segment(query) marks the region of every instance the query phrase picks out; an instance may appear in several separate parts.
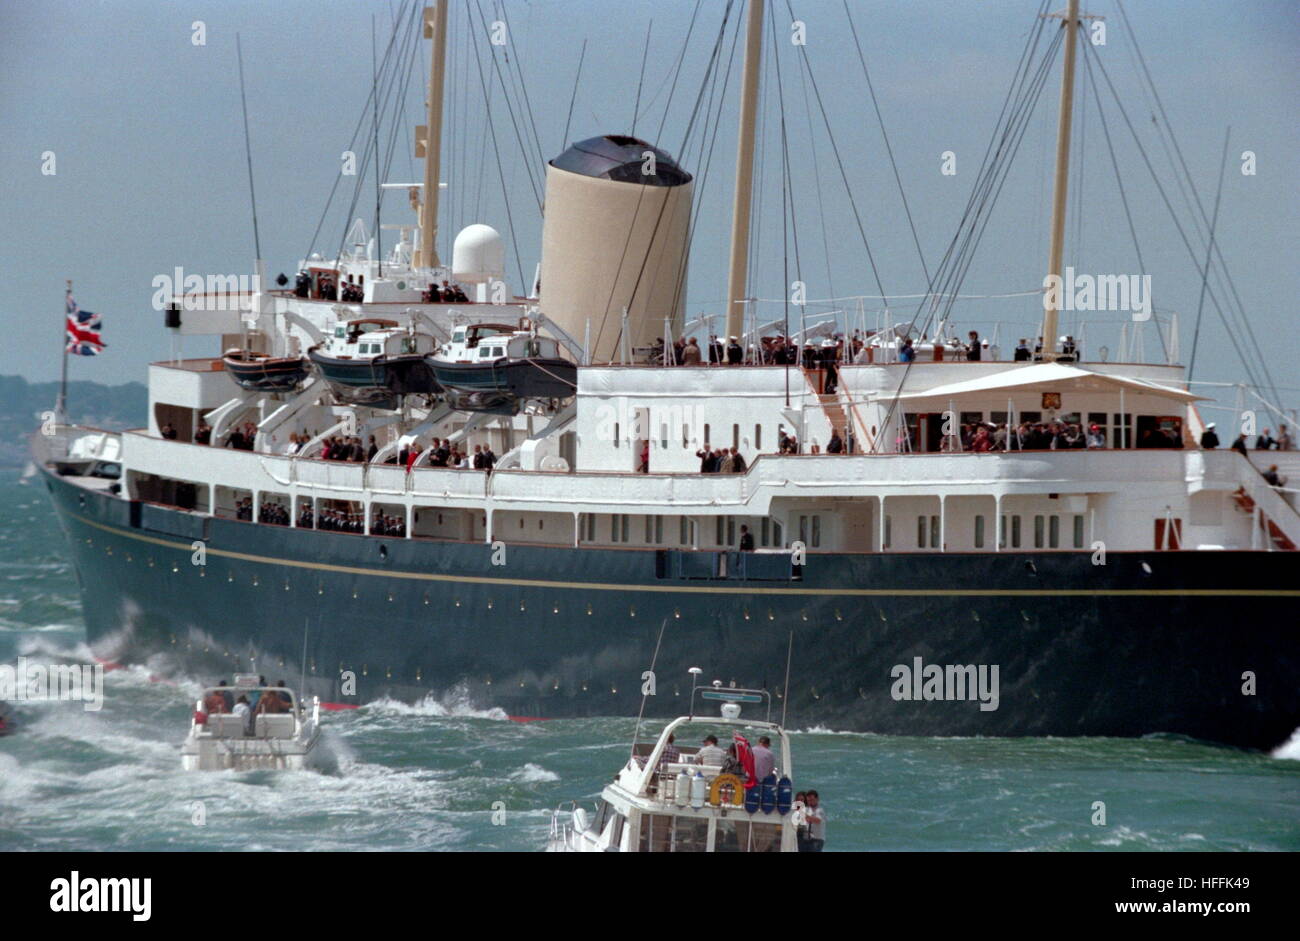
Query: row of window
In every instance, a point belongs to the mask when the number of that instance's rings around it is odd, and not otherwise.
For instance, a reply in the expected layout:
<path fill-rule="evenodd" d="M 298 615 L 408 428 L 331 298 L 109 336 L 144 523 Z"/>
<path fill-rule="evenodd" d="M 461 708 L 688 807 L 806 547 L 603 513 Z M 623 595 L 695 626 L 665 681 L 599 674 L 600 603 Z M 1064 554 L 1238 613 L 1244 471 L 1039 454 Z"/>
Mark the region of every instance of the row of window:
<path fill-rule="evenodd" d="M 1038 514 L 1033 516 L 1033 548 L 1061 549 L 1061 532 L 1062 516 L 1058 514 Z M 939 515 L 918 515 L 916 547 L 942 550 L 941 540 L 940 519 Z M 998 539 L 999 548 L 1022 548 L 1023 535 L 1021 515 L 1003 514 Z M 1085 522 L 1083 514 L 1074 514 L 1069 517 L 1072 530 L 1072 548 L 1079 549 L 1084 548 L 1085 532 Z M 977 514 L 974 518 L 973 548 L 978 549 L 986 548 L 986 516 Z M 892 547 L 892 518 L 887 515 L 885 519 L 885 548 Z"/>
<path fill-rule="evenodd" d="M 764 518 L 756 522 L 756 529 L 752 531 L 756 548 L 780 548 L 784 546 L 782 525 L 775 520 Z M 715 545 L 735 548 L 739 546 L 740 532 L 736 516 L 715 517 Z M 609 519 L 609 538 L 611 543 L 629 543 L 633 516 L 626 514 L 610 514 Z M 664 545 L 664 516 L 644 515 L 643 520 L 644 544 Z M 800 516 L 800 537 L 809 546 L 815 548 L 820 546 L 821 531 L 820 516 Z M 678 519 L 678 545 L 693 546 L 696 541 L 696 520 L 681 515 Z M 596 541 L 597 514 L 583 514 L 580 523 L 580 532 L 584 541 L 591 543 Z"/>
<path fill-rule="evenodd" d="M 762 424 L 755 424 L 754 429 L 752 448 L 757 451 L 761 451 L 763 444 Z M 669 446 L 669 426 L 665 423 L 660 425 L 659 447 L 666 450 Z M 733 423 L 730 447 L 741 448 L 741 426 Z M 681 429 L 681 447 L 685 449 L 691 447 L 690 440 L 690 424 L 682 424 Z M 711 436 L 711 424 L 705 423 L 703 427 L 702 445 L 715 446 Z M 620 423 L 614 423 L 614 446 L 619 447 L 621 438 Z M 778 435 L 785 429 L 782 424 L 778 429 Z"/>

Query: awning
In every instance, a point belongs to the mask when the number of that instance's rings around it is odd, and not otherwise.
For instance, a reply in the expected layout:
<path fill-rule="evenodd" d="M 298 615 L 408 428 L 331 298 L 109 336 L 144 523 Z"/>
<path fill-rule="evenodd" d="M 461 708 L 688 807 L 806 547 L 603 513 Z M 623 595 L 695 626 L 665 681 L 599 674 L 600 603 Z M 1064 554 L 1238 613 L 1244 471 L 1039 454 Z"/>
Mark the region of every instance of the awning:
<path fill-rule="evenodd" d="M 905 392 L 897 397 L 902 400 L 957 398 L 972 394 L 1022 390 L 1034 388 L 1040 391 L 1107 392 L 1122 390 L 1189 402 L 1207 398 L 1177 388 L 1146 380 L 1099 373 L 1060 363 L 1042 363 L 1025 366 L 1012 367 L 1000 372 L 961 382 L 951 383 L 916 392 Z"/>

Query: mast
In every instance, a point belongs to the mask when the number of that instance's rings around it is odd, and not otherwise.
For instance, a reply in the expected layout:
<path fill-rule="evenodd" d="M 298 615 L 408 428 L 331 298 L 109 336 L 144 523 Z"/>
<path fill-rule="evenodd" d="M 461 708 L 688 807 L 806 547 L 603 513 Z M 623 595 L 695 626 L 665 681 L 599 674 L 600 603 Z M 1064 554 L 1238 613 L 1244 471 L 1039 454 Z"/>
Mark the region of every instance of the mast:
<path fill-rule="evenodd" d="M 744 310 L 740 302 L 745 299 L 747 283 L 755 135 L 761 56 L 764 0 L 749 0 L 744 67 L 743 71 L 733 213 L 732 239 L 727 293 L 726 336 L 739 336 L 742 331 Z"/>
<path fill-rule="evenodd" d="M 447 0 L 435 0 L 434 6 L 424 9 L 424 38 L 432 40 L 431 66 L 427 100 L 427 124 L 416 130 L 416 157 L 425 159 L 425 169 L 422 198 L 419 216 L 421 241 L 415 267 L 432 268 L 440 264 L 436 249 L 442 126 L 448 9 Z"/>
<path fill-rule="evenodd" d="M 1069 153 L 1070 147 L 1076 39 L 1079 22 L 1079 0 L 1069 0 L 1064 25 L 1066 31 L 1059 119 L 1048 277 L 1060 284 L 1067 201 Z M 1058 310 L 1054 300 L 1049 300 L 1045 307 L 1042 329 L 1042 361 L 1054 361 L 1057 357 Z M 1049 292 L 1048 298 L 1060 297 L 1061 291 Z"/>

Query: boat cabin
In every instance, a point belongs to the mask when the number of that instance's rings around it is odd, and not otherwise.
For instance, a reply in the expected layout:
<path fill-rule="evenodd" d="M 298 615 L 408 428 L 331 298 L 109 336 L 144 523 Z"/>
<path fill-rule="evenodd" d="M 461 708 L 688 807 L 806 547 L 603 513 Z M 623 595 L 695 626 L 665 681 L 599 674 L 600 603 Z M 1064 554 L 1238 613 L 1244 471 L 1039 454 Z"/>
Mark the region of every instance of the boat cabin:
<path fill-rule="evenodd" d="M 336 324 L 324 343 L 322 352 L 329 356 L 340 359 L 372 359 L 381 356 L 393 357 L 411 355 L 419 356 L 435 351 L 436 341 L 428 334 L 413 331 L 398 325 L 396 321 L 377 318 L 366 318 Z"/>

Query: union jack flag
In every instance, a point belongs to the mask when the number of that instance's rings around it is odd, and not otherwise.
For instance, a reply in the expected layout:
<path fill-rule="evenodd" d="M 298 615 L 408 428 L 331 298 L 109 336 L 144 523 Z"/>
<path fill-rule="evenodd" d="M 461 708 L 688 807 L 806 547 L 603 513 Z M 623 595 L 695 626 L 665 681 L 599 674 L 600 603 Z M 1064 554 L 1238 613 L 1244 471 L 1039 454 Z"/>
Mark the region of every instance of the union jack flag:
<path fill-rule="evenodd" d="M 96 355 L 106 347 L 100 336 L 101 320 L 98 314 L 79 309 L 70 289 L 66 295 L 66 351 L 75 355 L 89 356 Z"/>

